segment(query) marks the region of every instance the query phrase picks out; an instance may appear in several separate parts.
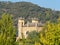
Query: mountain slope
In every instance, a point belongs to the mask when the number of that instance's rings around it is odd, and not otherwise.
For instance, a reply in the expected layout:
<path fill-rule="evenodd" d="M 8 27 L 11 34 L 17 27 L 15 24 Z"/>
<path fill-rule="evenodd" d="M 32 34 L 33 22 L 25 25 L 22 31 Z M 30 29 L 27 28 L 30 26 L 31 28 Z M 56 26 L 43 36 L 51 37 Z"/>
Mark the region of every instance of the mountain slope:
<path fill-rule="evenodd" d="M 52 22 L 56 22 L 58 17 L 60 16 L 60 11 L 56 11 L 49 8 L 44 8 L 39 6 L 35 4 L 29 3 L 31 2 L 14 2 L 16 3 L 8 2 L 0 2 L 0 17 L 1 15 L 1 14 L 6 13 L 11 14 L 14 20 L 14 22 L 18 23 L 17 22 L 17 18 L 20 17 L 24 17 L 26 19 L 33 17 L 35 17 L 40 18 L 38 19 L 42 22 L 45 22 L 49 20 Z"/>

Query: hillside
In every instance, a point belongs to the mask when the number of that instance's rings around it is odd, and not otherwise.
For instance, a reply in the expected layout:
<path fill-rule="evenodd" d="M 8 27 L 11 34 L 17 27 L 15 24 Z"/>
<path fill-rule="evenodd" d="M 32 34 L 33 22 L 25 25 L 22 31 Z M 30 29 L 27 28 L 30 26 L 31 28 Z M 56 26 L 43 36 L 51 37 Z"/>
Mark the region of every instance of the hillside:
<path fill-rule="evenodd" d="M 41 22 L 45 22 L 49 20 L 52 22 L 57 22 L 57 18 L 60 17 L 60 11 L 56 11 L 49 8 L 47 8 L 41 7 L 35 4 L 33 4 L 29 2 L 14 2 L 16 3 L 8 2 L 0 2 L 0 17 L 1 15 L 1 14 L 6 13 L 11 14 L 14 20 L 15 24 L 17 24 L 17 18 L 19 17 L 23 17 L 28 20 L 28 18 L 35 17 L 39 18 L 39 19 Z"/>

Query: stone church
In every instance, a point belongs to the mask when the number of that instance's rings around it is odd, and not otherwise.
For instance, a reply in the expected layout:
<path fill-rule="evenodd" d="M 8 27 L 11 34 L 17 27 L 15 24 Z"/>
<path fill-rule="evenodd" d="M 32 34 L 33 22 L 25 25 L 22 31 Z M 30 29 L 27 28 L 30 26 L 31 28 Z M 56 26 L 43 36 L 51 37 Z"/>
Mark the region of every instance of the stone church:
<path fill-rule="evenodd" d="M 25 23 L 24 18 L 19 18 L 18 21 L 18 38 L 22 39 L 22 33 L 26 39 L 28 35 L 27 32 L 36 31 L 38 32 L 42 30 L 43 28 L 43 24 L 40 22 L 39 22 L 37 18 L 32 18 L 30 23 L 28 20 L 27 23 Z"/>

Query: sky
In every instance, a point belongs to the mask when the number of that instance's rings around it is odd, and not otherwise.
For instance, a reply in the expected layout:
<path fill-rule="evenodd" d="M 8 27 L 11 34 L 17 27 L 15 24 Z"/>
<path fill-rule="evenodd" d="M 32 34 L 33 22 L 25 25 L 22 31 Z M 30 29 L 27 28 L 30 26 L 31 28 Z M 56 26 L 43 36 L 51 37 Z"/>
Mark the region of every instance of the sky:
<path fill-rule="evenodd" d="M 27 2 L 31 2 L 31 3 L 39 5 L 40 7 L 51 8 L 53 10 L 59 10 L 60 12 L 60 0 L 0 0 L 1 1 L 5 1 L 18 2 L 24 1 Z"/>

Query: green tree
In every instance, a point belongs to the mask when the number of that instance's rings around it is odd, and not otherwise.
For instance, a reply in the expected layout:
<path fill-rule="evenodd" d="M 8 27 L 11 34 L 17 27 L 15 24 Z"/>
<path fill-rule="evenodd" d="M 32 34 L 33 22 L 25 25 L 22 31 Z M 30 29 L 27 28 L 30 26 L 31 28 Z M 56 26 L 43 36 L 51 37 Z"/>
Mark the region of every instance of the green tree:
<path fill-rule="evenodd" d="M 2 16 L 2 18 L 0 20 L 0 45 L 15 45 L 16 43 L 16 30 L 13 25 L 12 17 L 8 14 L 5 14 L 5 12 Z"/>
<path fill-rule="evenodd" d="M 39 43 L 39 33 L 35 31 L 31 31 L 33 32 L 29 32 L 28 35 L 27 39 L 31 40 L 31 42 L 35 44 L 38 43 Z"/>
<path fill-rule="evenodd" d="M 60 23 L 58 22 L 57 24 L 55 23 L 56 24 L 48 22 L 45 27 L 44 30 L 45 30 L 43 34 L 42 32 L 40 35 L 40 40 L 43 44 L 44 45 L 60 45 Z"/>

